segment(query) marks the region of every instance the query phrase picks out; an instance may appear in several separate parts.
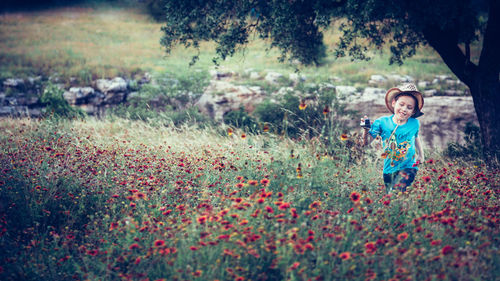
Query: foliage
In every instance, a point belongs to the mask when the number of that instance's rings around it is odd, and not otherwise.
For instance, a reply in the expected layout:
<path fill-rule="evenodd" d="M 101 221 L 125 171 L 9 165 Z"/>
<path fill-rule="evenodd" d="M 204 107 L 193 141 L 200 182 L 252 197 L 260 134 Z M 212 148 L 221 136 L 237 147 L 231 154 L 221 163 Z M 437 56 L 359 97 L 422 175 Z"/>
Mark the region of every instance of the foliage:
<path fill-rule="evenodd" d="M 243 130 L 254 133 L 260 130 L 259 126 L 255 119 L 247 113 L 243 107 L 242 106 L 239 110 L 231 111 L 227 113 L 223 116 L 224 123 L 230 126 L 243 129 Z"/>
<path fill-rule="evenodd" d="M 172 123 L 175 127 L 186 124 L 193 124 L 206 122 L 210 123 L 207 117 L 203 116 L 192 106 L 195 100 L 203 93 L 203 89 L 208 83 L 208 77 L 206 72 L 196 71 L 191 73 L 174 75 L 169 73 L 159 74 L 154 78 L 154 82 L 146 84 L 139 88 L 137 93 L 129 98 L 126 104 L 121 104 L 109 110 L 112 116 L 136 120 L 149 121 L 166 125 Z"/>
<path fill-rule="evenodd" d="M 455 142 L 449 143 L 445 151 L 444 150 L 444 155 L 453 158 L 463 158 L 469 161 L 476 159 L 480 159 L 482 154 L 482 148 L 480 140 L 480 133 L 479 128 L 471 122 L 468 122 L 464 129 L 464 136 L 463 145 L 459 143 Z"/>
<path fill-rule="evenodd" d="M 63 97 L 64 92 L 65 91 L 58 86 L 49 82 L 46 86 L 40 98 L 40 101 L 44 106 L 42 113 L 44 117 L 67 118 L 81 118 L 87 116 L 81 109 L 72 107 Z"/>
<path fill-rule="evenodd" d="M 163 0 L 146 0 L 146 4 L 149 11 L 155 20 L 159 21 L 163 21 L 165 16 L 165 1 Z"/>
<path fill-rule="evenodd" d="M 217 55 L 222 59 L 232 55 L 247 44 L 250 35 L 255 32 L 262 38 L 271 40 L 271 47 L 277 47 L 282 53 L 280 60 L 287 58 L 291 60 L 298 59 L 304 64 L 319 63 L 326 55 L 326 49 L 323 43 L 323 31 L 336 21 L 340 21 L 339 29 L 342 33 L 336 46 L 335 56 L 345 56 L 346 52 L 354 59 L 367 59 L 368 45 L 380 48 L 387 43 L 393 55 L 390 62 L 402 63 L 403 59 L 415 55 L 417 45 L 425 44 L 424 34 L 427 28 L 436 26 L 443 30 L 453 30 L 456 34 L 458 43 L 469 44 L 478 39 L 477 32 L 484 32 L 485 21 L 480 18 L 489 10 L 486 1 L 452 1 L 448 0 L 434 1 L 400 1 L 396 6 L 390 1 L 356 1 L 352 0 L 330 1 L 319 0 L 311 1 L 270 2 L 264 1 L 256 2 L 252 1 L 185 1 L 166 1 L 166 24 L 163 28 L 164 35 L 162 41 L 168 52 L 177 43 L 199 48 L 201 41 L 213 41 L 218 44 Z M 346 20 L 339 20 L 340 16 Z"/>
<path fill-rule="evenodd" d="M 0 135 L 0 162 L 3 168 L 0 174 L 0 259 L 0 279 L 5 280 L 90 280 L 98 279 L 237 280 L 367 280 L 411 279 L 468 280 L 494 280 L 498 274 L 499 222 L 497 218 L 499 172 L 487 166 L 431 158 L 420 167 L 416 181 L 405 194 L 385 194 L 377 163 L 363 158 L 364 165 L 352 165 L 339 155 L 320 155 L 314 142 L 293 142 L 286 138 L 250 134 L 244 139 L 234 136 L 222 136 L 208 129 L 152 127 L 145 123 L 118 119 L 114 121 L 77 120 L 51 123 L 27 119 L 2 119 L 0 129 L 10 133 Z"/>
<path fill-rule="evenodd" d="M 261 123 L 267 123 L 273 132 L 286 135 L 293 138 L 297 138 L 303 136 L 308 138 L 320 136 L 328 136 L 338 133 L 339 129 L 343 127 L 342 123 L 338 121 L 340 117 L 347 113 L 337 100 L 336 94 L 333 88 L 329 88 L 320 86 L 307 87 L 303 84 L 299 84 L 296 89 L 303 94 L 301 96 L 288 91 L 280 98 L 275 102 L 267 100 L 257 106 L 254 114 Z"/>

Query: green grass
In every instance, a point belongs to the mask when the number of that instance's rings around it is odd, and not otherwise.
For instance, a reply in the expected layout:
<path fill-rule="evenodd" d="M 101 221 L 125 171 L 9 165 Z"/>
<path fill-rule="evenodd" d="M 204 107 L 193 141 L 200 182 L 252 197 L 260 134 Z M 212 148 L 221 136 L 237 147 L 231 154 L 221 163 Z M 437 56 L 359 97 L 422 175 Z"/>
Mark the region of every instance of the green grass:
<path fill-rule="evenodd" d="M 23 77 L 33 75 L 43 75 L 47 77 L 56 73 L 62 78 L 76 77 L 82 83 L 86 83 L 89 79 L 104 78 L 120 75 L 133 77 L 147 71 L 154 73 L 188 73 L 196 69 L 206 70 L 214 67 L 212 60 L 215 54 L 214 43 L 204 43 L 201 48 L 200 59 L 193 68 L 188 66 L 195 51 L 179 46 L 167 57 L 159 42 L 161 35 L 161 24 L 154 21 L 143 9 L 126 6 L 114 8 L 107 6 L 89 6 L 48 9 L 36 12 L 21 12 L 0 14 L 0 79 L 11 77 Z M 389 57 L 385 50 L 380 53 L 373 53 L 373 60 L 366 62 L 353 62 L 348 58 L 335 59 L 331 56 L 326 59 L 326 63 L 320 67 L 299 67 L 312 81 L 327 81 L 333 76 L 340 76 L 348 85 L 366 82 L 372 74 L 395 74 L 410 75 L 418 79 L 431 79 L 438 74 L 451 74 L 437 54 L 431 48 L 421 48 L 415 57 L 407 60 L 403 66 L 388 65 Z M 250 69 L 260 72 L 277 71 L 287 74 L 295 71 L 296 66 L 277 62 L 278 50 L 266 51 L 268 44 L 260 39 L 251 41 L 245 50 L 221 63 L 221 67 L 239 72 Z M 335 30 L 325 32 L 325 41 L 331 50 L 334 46 L 333 40 L 339 36 Z"/>

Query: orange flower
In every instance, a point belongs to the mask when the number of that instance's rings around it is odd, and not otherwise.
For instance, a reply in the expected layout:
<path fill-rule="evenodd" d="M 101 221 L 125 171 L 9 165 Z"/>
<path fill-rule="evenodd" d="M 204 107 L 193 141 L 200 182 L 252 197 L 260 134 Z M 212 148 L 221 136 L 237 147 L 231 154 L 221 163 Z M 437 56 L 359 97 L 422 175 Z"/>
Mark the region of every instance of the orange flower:
<path fill-rule="evenodd" d="M 330 110 L 328 106 L 325 106 L 323 110 L 323 115 L 326 117 L 330 111 Z"/>
<path fill-rule="evenodd" d="M 249 179 L 248 184 L 252 186 L 255 186 L 259 183 L 255 180 L 250 180 Z"/>
<path fill-rule="evenodd" d="M 200 277 L 202 275 L 202 271 L 201 270 L 197 270 L 195 271 L 191 274 L 195 277 Z"/>
<path fill-rule="evenodd" d="M 351 258 L 351 253 L 349 252 L 344 252 L 340 254 L 339 257 L 344 260 L 347 260 Z"/>
<path fill-rule="evenodd" d="M 399 233 L 401 234 L 397 235 L 397 240 L 401 242 L 406 240 L 408 237 L 408 233 L 406 232 L 402 232 L 404 233 Z"/>
<path fill-rule="evenodd" d="M 246 134 L 244 133 L 242 133 L 241 136 L 242 139 L 246 139 Z"/>
<path fill-rule="evenodd" d="M 263 128 L 263 132 L 269 132 L 270 128 L 268 124 L 264 124 Z"/>
<path fill-rule="evenodd" d="M 305 110 L 307 107 L 307 105 L 302 99 L 299 105 L 299 110 Z"/>
<path fill-rule="evenodd" d="M 345 141 L 349 139 L 348 135 L 344 133 L 344 135 L 343 133 L 340 137 L 341 141 Z"/>
<path fill-rule="evenodd" d="M 232 128 L 228 128 L 227 131 L 227 132 L 230 137 L 233 133 L 233 129 Z"/>

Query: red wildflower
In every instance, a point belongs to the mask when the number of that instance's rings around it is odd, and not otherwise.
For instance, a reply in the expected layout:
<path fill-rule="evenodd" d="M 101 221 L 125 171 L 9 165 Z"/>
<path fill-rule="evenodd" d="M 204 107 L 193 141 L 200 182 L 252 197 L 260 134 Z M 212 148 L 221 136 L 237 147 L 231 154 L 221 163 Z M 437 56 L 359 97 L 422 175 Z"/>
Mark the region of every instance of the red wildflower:
<path fill-rule="evenodd" d="M 452 246 L 448 245 L 447 245 L 443 247 L 441 251 L 441 252 L 443 255 L 447 255 L 452 253 L 454 249 Z"/>
<path fill-rule="evenodd" d="M 140 246 L 136 243 L 134 243 L 130 245 L 129 248 L 131 250 L 140 248 L 138 247 Z"/>
<path fill-rule="evenodd" d="M 289 208 L 290 207 L 290 203 L 286 202 L 283 202 L 279 207 L 280 210 L 284 210 Z"/>
<path fill-rule="evenodd" d="M 197 251 L 198 249 L 198 247 L 194 246 L 190 246 L 190 250 L 193 251 Z"/>
<path fill-rule="evenodd" d="M 352 200 L 355 203 L 359 202 L 359 201 L 361 197 L 361 195 L 360 194 L 356 192 L 352 192 L 350 195 L 351 202 Z"/>
<path fill-rule="evenodd" d="M 117 222 L 113 222 L 110 224 L 109 231 L 111 231 L 115 229 L 119 226 Z"/>
<path fill-rule="evenodd" d="M 161 247 L 165 245 L 165 241 L 163 240 L 155 240 L 154 242 L 154 246 L 157 247 Z"/>
<path fill-rule="evenodd" d="M 371 254 L 375 253 L 377 249 L 375 243 L 373 242 L 368 242 L 364 244 L 365 248 L 365 252 L 369 254 Z"/>
<path fill-rule="evenodd" d="M 207 216 L 202 216 L 197 218 L 197 222 L 200 224 L 204 224 L 206 222 L 207 218 Z"/>
<path fill-rule="evenodd" d="M 93 256 L 97 256 L 99 252 L 97 251 L 99 250 L 88 250 L 87 253 L 88 255 Z"/>
<path fill-rule="evenodd" d="M 431 177 L 429 176 L 426 176 L 422 177 L 422 180 L 428 183 L 429 182 L 431 181 Z"/>
<path fill-rule="evenodd" d="M 291 265 L 293 266 L 290 266 L 289 270 L 294 270 L 298 268 L 300 264 L 300 262 L 296 262 Z"/>

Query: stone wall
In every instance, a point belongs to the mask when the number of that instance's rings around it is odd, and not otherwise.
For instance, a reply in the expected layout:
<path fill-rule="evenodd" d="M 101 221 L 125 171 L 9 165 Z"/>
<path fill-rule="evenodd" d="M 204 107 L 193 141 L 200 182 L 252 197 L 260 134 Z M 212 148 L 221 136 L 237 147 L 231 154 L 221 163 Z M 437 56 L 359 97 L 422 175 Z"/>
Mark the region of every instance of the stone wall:
<path fill-rule="evenodd" d="M 432 81 L 414 81 L 413 77 L 396 75 L 373 75 L 367 83 L 368 87 L 360 88 L 342 84 L 342 78 L 332 77 L 333 84 L 325 84 L 324 87 L 334 88 L 347 109 L 359 111 L 359 116 L 355 116 L 350 120 L 345 120 L 353 131 L 359 130 L 358 123 L 360 118 L 365 114 L 373 120 L 389 113 L 385 106 L 384 97 L 387 88 L 406 82 L 415 82 L 425 96 L 424 116 L 420 117 L 421 125 L 421 136 L 426 147 L 430 149 L 442 149 L 450 142 L 463 142 L 463 129 L 468 121 L 477 124 L 472 98 L 467 94 L 467 89 L 464 85 L 448 76 L 438 76 Z M 194 105 L 198 107 L 199 111 L 217 121 L 222 122 L 225 113 L 242 108 L 251 113 L 259 103 L 268 97 L 275 97 L 284 92 L 290 91 L 302 95 L 294 87 L 299 83 L 306 83 L 307 79 L 304 75 L 290 74 L 288 78 L 278 72 L 270 72 L 263 74 L 249 70 L 246 79 L 256 80 L 276 86 L 280 89 L 269 94 L 259 86 L 248 86 L 241 83 L 242 77 L 237 73 L 229 71 L 212 71 L 210 83 L 199 96 Z M 64 98 L 73 106 L 81 108 L 90 115 L 102 115 L 106 109 L 126 102 L 131 97 L 138 94 L 133 90 L 147 83 L 155 83 L 147 73 L 139 82 L 118 77 L 111 79 L 99 79 L 84 87 L 72 87 L 64 88 Z M 0 116 L 26 116 L 37 117 L 41 115 L 42 105 L 39 100 L 42 93 L 42 77 L 23 79 L 14 78 L 5 80 L 0 91 Z"/>

